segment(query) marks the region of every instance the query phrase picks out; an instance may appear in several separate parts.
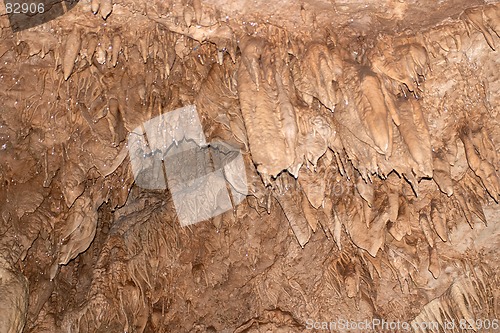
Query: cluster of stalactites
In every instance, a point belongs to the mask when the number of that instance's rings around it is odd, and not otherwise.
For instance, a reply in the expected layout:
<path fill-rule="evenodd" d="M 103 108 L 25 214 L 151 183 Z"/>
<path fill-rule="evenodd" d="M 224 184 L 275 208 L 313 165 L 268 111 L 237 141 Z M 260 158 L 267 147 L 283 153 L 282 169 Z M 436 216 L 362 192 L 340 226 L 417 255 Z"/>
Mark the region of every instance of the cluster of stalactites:
<path fill-rule="evenodd" d="M 415 196 L 429 190 L 422 180 L 432 180 L 440 191 L 458 205 L 470 224 L 473 213 L 485 222 L 480 203 L 485 197 L 477 190 L 473 200 L 464 200 L 475 188 L 474 181 L 464 184 L 453 177 L 453 168 L 462 152 L 479 183 L 496 202 L 499 195 L 498 158 L 491 132 L 461 118 L 450 118 L 454 141 L 447 148 L 431 146 L 434 139 L 429 127 L 429 119 L 434 111 L 421 102 L 426 97 L 425 78 L 432 77 L 431 66 L 435 55 L 431 31 L 422 37 L 403 38 L 381 37 L 372 49 L 362 50 L 363 57 L 353 57 L 331 36 L 322 41 L 299 42 L 298 37 L 274 26 L 251 34 L 212 20 L 196 0 L 183 11 L 182 23 L 161 15 L 155 16 L 156 28 L 144 36 L 137 32 L 132 40 L 111 27 L 85 33 L 78 24 L 70 31 L 55 61 L 61 68 L 63 80 L 78 79 L 96 67 L 101 74 L 122 71 L 129 61 L 139 61 L 148 65 L 143 84 L 136 86 L 135 92 L 145 104 L 157 92 L 157 80 L 168 80 L 176 64 L 182 67 L 187 78 L 190 70 L 202 68 L 202 79 L 190 81 L 196 87 L 193 99 L 200 111 L 215 123 L 221 123 L 249 155 L 266 187 L 274 188 L 275 195 L 288 218 L 300 244 L 304 246 L 322 218 L 316 216 L 321 209 L 331 222 L 327 228 L 339 245 L 342 225 L 355 244 L 374 255 L 383 244 L 387 227 L 394 238 L 401 239 L 410 229 L 405 211 L 407 199 L 402 195 L 403 187 L 410 185 Z M 139 126 L 124 111 L 131 102 L 119 86 L 112 91 L 105 83 L 84 91 L 90 108 L 80 107 L 81 115 L 103 144 L 108 141 L 112 147 L 119 147 L 125 139 L 125 132 Z M 466 28 L 463 35 L 452 35 L 456 47 L 475 29 L 483 34 L 489 46 L 495 50 L 495 37 L 491 31 L 498 35 L 498 5 L 467 9 L 461 16 Z M 429 230 L 434 230 L 441 240 L 446 240 L 446 223 L 436 211 L 446 200 L 432 193 L 434 199 L 418 214 L 423 234 L 432 248 L 434 243 Z M 75 166 L 79 186 L 64 194 L 68 206 L 77 212 L 81 208 L 95 210 L 81 198 L 85 172 Z M 46 33 L 30 44 L 30 55 L 38 54 L 43 57 L 57 44 L 55 38 Z M 91 10 L 106 20 L 114 6 L 108 1 L 92 1 Z M 282 186 L 290 174 L 298 181 L 300 193 L 289 200 Z M 100 88 L 108 98 L 96 114 L 94 106 Z M 61 258 L 62 264 L 80 253 L 80 248 Z M 110 169 L 97 168 L 107 176 L 120 164 L 112 164 Z M 32 40 L 28 31 L 18 34 L 18 40 Z M 342 196 L 336 196 L 333 188 L 338 182 L 342 188 Z M 215 48 L 203 48 L 208 43 Z M 198 65 L 192 66 L 193 58 Z"/>
<path fill-rule="evenodd" d="M 446 146 L 432 146 L 433 142 L 441 142 L 442 138 L 435 138 L 428 121 L 439 111 L 440 102 L 426 95 L 426 78 L 433 78 L 433 84 L 447 84 L 432 76 L 432 66 L 447 66 L 430 53 L 427 41 L 436 37 L 430 34 L 413 38 L 381 38 L 374 48 L 364 52 L 365 57 L 358 61 L 348 56 L 340 47 L 314 41 L 305 45 L 298 52 L 288 49 L 279 34 L 272 37 L 246 36 L 240 40 L 241 59 L 237 67 L 238 97 L 252 159 L 265 184 L 273 189 L 276 197 L 300 243 L 303 247 L 321 220 L 324 227 L 340 245 L 342 225 L 355 244 L 374 256 L 384 243 L 386 231 L 398 241 L 410 233 L 414 222 L 431 249 L 429 269 L 435 277 L 440 275 L 440 269 L 435 247 L 436 238 L 447 242 L 450 217 L 445 212 L 455 211 L 473 226 L 475 218 L 487 223 L 481 205 L 491 199 L 498 203 L 500 192 L 500 183 L 494 126 L 479 127 L 473 120 L 463 116 L 466 112 L 457 112 L 441 124 L 452 139 Z M 495 40 L 490 31 L 497 32 L 498 6 L 490 5 L 465 11 L 462 17 L 467 27 L 474 27 L 483 34 L 489 46 L 494 50 Z M 407 208 L 411 201 L 404 189 L 410 185 L 412 195 L 419 203 Z M 335 181 L 342 183 L 342 196 L 335 196 Z M 291 185 L 287 173 L 298 179 L 298 186 Z M 463 29 L 462 35 L 453 37 L 461 40 L 467 38 L 467 30 Z M 486 109 L 477 112 L 491 117 Z M 460 30 L 461 23 L 457 21 L 455 30 Z M 490 59 L 487 52 L 482 59 Z"/>

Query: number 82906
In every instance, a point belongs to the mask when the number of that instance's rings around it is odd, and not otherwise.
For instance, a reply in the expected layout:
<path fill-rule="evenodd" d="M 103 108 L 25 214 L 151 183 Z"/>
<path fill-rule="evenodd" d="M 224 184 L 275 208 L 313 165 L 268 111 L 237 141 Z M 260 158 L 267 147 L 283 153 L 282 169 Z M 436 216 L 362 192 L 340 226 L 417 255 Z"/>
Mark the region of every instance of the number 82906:
<path fill-rule="evenodd" d="M 460 329 L 480 329 L 478 330 L 484 329 L 488 330 L 491 329 L 496 331 L 500 328 L 500 324 L 498 319 L 479 319 L 474 321 L 474 325 L 473 325 L 465 319 L 461 319 L 460 321 L 459 319 L 459 325 Z"/>
<path fill-rule="evenodd" d="M 6 1 L 5 5 L 6 9 L 6 14 L 39 14 L 44 13 L 45 9 L 44 3 L 38 3 L 16 2 L 10 2 Z"/>

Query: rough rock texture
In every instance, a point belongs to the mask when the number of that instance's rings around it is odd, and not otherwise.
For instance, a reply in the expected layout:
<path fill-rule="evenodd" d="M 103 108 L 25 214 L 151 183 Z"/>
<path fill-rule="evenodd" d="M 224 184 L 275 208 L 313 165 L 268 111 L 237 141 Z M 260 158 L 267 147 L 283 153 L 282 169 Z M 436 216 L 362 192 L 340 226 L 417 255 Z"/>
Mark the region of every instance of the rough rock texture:
<path fill-rule="evenodd" d="M 79 2 L 70 12 L 45 24 L 13 33 L 0 3 L 0 289 L 0 332 L 301 332 L 313 328 L 320 331 L 325 322 L 380 320 L 413 324 L 415 332 L 496 332 L 500 323 L 500 205 L 500 3 L 493 1 L 274 1 L 176 1 L 95 0 Z M 241 150 L 245 164 L 249 196 L 233 209 L 190 227 L 181 227 L 169 189 L 143 189 L 134 180 L 127 137 L 149 119 L 193 103 L 196 107 L 208 142 L 224 141 Z M 173 126 L 165 139 L 166 148 L 190 137 Z M 388 327 L 384 332 L 403 332 L 411 329 Z M 342 328 L 329 326 L 333 332 L 345 332 Z"/>

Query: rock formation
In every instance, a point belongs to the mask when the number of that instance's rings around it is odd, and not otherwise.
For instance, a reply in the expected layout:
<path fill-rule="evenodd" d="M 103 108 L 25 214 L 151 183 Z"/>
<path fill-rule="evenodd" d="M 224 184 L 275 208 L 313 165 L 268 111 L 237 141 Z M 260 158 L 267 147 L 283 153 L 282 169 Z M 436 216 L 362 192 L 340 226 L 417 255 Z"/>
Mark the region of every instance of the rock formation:
<path fill-rule="evenodd" d="M 500 203 L 500 4 L 495 1 L 422 1 L 276 1 L 189 1 L 86 0 L 48 22 L 14 32 L 7 15 L 0 15 L 0 212 L 0 332 L 286 332 L 321 331 L 327 323 L 333 332 L 342 332 L 340 321 L 406 323 L 411 327 L 387 328 L 383 332 L 496 332 L 500 324 Z M 207 142 L 224 142 L 240 151 L 246 171 L 229 177 L 231 170 L 225 169 L 229 192 L 247 195 L 243 201 L 203 222 L 181 227 L 172 196 L 172 187 L 143 188 L 133 172 L 130 138 L 151 119 L 192 104 L 196 108 Z M 166 150 L 197 138 L 198 133 L 179 132 L 183 120 L 172 118 L 170 128 L 162 132 L 161 143 Z M 222 192 L 206 187 L 202 196 L 220 204 Z M 156 166 L 144 162 L 145 178 Z M 184 209 L 204 209 L 189 201 Z M 137 156 L 153 156 L 159 152 L 152 149 Z M 246 183 L 249 191 L 238 189 Z"/>

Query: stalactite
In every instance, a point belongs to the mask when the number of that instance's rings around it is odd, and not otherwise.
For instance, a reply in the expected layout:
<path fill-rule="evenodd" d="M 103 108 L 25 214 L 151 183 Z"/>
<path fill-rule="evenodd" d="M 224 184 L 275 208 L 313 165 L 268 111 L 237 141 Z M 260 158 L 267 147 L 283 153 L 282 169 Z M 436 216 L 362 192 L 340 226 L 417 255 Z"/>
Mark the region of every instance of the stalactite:
<path fill-rule="evenodd" d="M 92 0 L 55 20 L 13 34 L 0 28 L 0 79 L 3 108 L 0 118 L 0 273 L 0 305 L 8 318 L 0 323 L 0 331 L 5 330 L 35 332 L 52 330 L 57 325 L 69 332 L 108 330 L 141 331 L 180 331 L 241 331 L 259 326 L 303 329 L 305 318 L 317 313 L 345 315 L 344 308 L 358 307 L 366 316 L 398 316 L 412 322 L 463 320 L 475 330 L 478 316 L 495 313 L 497 268 L 493 262 L 499 232 L 495 222 L 500 196 L 498 102 L 499 5 L 494 3 L 473 7 L 448 8 L 457 14 L 437 25 L 424 22 L 408 31 L 404 3 L 391 10 L 391 21 L 357 10 L 360 20 L 323 27 L 324 19 L 313 3 L 295 7 L 297 19 L 283 23 L 279 15 L 248 17 L 200 0 L 146 4 Z M 179 176 L 194 164 L 204 176 L 236 155 L 242 158 L 245 173 L 219 168 L 224 187 L 198 187 L 199 195 L 174 202 L 175 187 L 189 182 Z M 169 162 L 162 152 L 183 142 L 201 142 L 212 150 L 208 159 L 191 161 L 181 154 L 174 160 L 181 166 L 175 176 L 168 175 Z M 187 105 L 194 105 L 201 126 L 174 115 L 167 124 L 156 121 Z M 181 227 L 182 213 L 204 213 L 211 222 Z M 224 189 L 242 198 L 222 206 Z M 211 216 L 205 201 L 218 202 L 221 215 Z M 219 304 L 235 304 L 230 310 L 205 305 L 213 296 Z M 213 151 L 221 142 L 231 147 L 218 159 Z M 380 30 L 379 20 L 392 27 L 393 19 L 401 28 Z M 337 295 L 340 306 L 332 306 L 330 291 Z M 150 189 L 142 186 L 147 176 L 154 183 Z M 339 13 L 353 5 L 335 6 Z M 148 173 L 160 165 L 161 173 Z M 306 23 L 318 29 L 303 30 Z"/>

